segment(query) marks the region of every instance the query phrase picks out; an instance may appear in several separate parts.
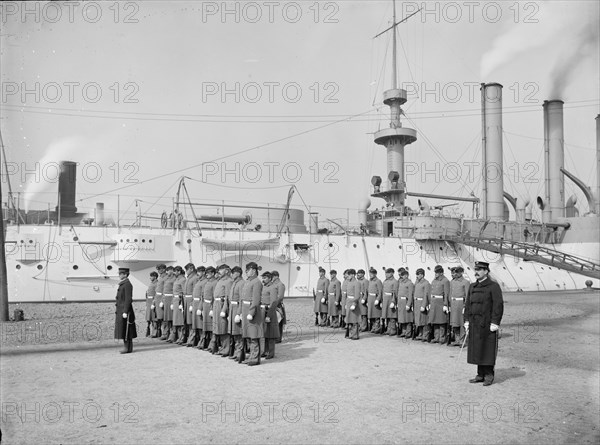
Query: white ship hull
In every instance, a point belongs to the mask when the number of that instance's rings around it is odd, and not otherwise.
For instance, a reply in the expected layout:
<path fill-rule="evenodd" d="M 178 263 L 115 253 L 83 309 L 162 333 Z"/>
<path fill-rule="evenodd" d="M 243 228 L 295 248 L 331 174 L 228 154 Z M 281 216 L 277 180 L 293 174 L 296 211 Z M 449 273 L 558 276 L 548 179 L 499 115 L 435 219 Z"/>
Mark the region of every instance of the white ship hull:
<path fill-rule="evenodd" d="M 119 267 L 130 267 L 135 299 L 144 299 L 149 275 L 158 263 L 185 265 L 189 262 L 206 266 L 224 263 L 243 266 L 250 261 L 256 261 L 263 270 L 278 270 L 286 287 L 286 296 L 299 297 L 311 296 L 318 276 L 317 267 L 321 266 L 328 270 L 335 269 L 340 273 L 347 268 L 364 269 L 375 267 L 383 275 L 383 267 L 407 267 L 413 280 L 417 268 L 425 269 L 427 279 L 432 279 L 434 266 L 439 264 L 446 268 L 462 265 L 469 280 L 474 280 L 472 265 L 477 259 L 490 262 L 492 275 L 505 291 L 533 291 L 581 289 L 589 279 L 595 287 L 600 285 L 599 280 L 545 265 L 446 241 L 419 241 L 410 238 L 302 233 L 284 234 L 278 239 L 263 232 L 203 230 L 201 237 L 196 230 L 150 229 L 126 229 L 114 227 L 31 225 L 11 226 L 7 227 L 6 242 L 9 302 L 34 302 L 111 300 L 115 298 Z M 598 243 L 582 243 L 560 245 L 567 251 L 580 252 L 584 248 L 591 258 L 598 257 Z"/>

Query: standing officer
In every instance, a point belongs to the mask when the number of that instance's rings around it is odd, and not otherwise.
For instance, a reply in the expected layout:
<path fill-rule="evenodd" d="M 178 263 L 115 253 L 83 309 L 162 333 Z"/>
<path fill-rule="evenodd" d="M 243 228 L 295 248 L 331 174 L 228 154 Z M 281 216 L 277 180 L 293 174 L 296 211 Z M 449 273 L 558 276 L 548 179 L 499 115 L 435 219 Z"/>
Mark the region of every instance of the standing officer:
<path fill-rule="evenodd" d="M 359 340 L 359 328 L 361 319 L 360 302 L 360 298 L 361 286 L 355 278 L 356 274 L 355 269 L 348 269 L 347 274 L 348 274 L 347 287 L 346 314 L 346 321 L 347 325 L 346 328 L 347 336 L 352 340 Z"/>
<path fill-rule="evenodd" d="M 477 364 L 477 376 L 469 382 L 476 383 L 483 382 L 484 387 L 492 384 L 494 379 L 494 370 L 498 349 L 498 332 L 503 313 L 503 298 L 500 286 L 489 277 L 489 262 L 476 262 L 474 266 L 476 281 L 470 285 L 465 304 L 464 324 L 468 337 L 468 344 L 467 363 Z"/>
<path fill-rule="evenodd" d="M 214 312 L 213 314 L 212 308 L 214 296 L 214 290 L 217 282 L 215 275 L 216 269 L 210 265 L 205 271 L 207 280 L 203 289 L 202 312 L 202 336 L 197 348 L 201 350 L 208 350 L 212 339 L 213 321 Z"/>
<path fill-rule="evenodd" d="M 194 285 L 192 293 L 192 310 L 191 333 L 188 337 L 187 347 L 194 347 L 199 343 L 201 336 L 201 329 L 202 321 L 201 317 L 202 311 L 202 299 L 204 286 L 207 281 L 205 277 L 205 272 L 206 268 L 204 266 L 200 266 L 196 271 L 198 278 Z"/>
<path fill-rule="evenodd" d="M 343 273 L 343 280 L 341 284 L 341 313 L 342 311 L 340 326 L 345 329 L 346 326 L 346 312 L 347 314 L 346 307 L 347 294 L 348 276 L 348 268 Z"/>
<path fill-rule="evenodd" d="M 270 359 L 274 358 L 275 352 L 275 343 L 279 336 L 279 326 L 277 320 L 277 315 L 276 311 L 278 304 L 278 291 L 277 286 L 273 285 L 271 272 L 267 271 L 262 274 L 262 282 L 263 286 L 261 294 L 261 305 L 265 314 L 263 327 L 265 343 L 265 350 L 262 356 L 266 359 Z"/>
<path fill-rule="evenodd" d="M 220 276 L 215 286 L 213 305 L 213 337 L 211 342 L 212 346 L 208 348 L 214 354 L 218 352 L 221 356 L 225 357 L 229 355 L 230 341 L 228 318 L 229 309 L 227 303 L 227 301 L 233 281 L 231 277 L 231 271 L 229 265 L 223 264 L 218 269 Z"/>
<path fill-rule="evenodd" d="M 444 275 L 444 268 L 440 265 L 436 265 L 434 269 L 435 277 L 431 284 L 431 298 L 428 310 L 429 312 L 429 322 L 433 328 L 433 338 L 432 343 L 438 343 L 443 344 L 445 341 L 449 302 L 450 282 Z"/>
<path fill-rule="evenodd" d="M 416 281 L 414 287 L 414 305 L 416 336 L 415 340 L 429 341 L 429 329 L 427 313 L 427 305 L 428 307 L 431 288 L 430 284 L 424 277 L 424 269 L 420 268 L 416 272 Z"/>
<path fill-rule="evenodd" d="M 244 363 L 250 366 L 259 365 L 261 356 L 260 345 L 260 339 L 263 338 L 263 316 L 260 304 L 262 291 L 262 285 L 258 277 L 258 266 L 255 262 L 251 262 L 246 265 L 246 270 L 247 280 L 242 290 L 241 301 L 242 299 L 242 327 L 244 342 L 249 345 L 250 352 L 248 360 L 244 360 L 245 352 L 245 346 L 242 347 L 242 352 L 240 356 L 240 363 Z"/>
<path fill-rule="evenodd" d="M 276 343 L 281 343 L 284 327 L 287 321 L 286 318 L 285 305 L 284 307 L 283 301 L 285 294 L 285 286 L 280 279 L 278 271 L 275 270 L 271 272 L 273 279 L 273 285 L 277 287 L 278 291 L 278 302 L 277 312 L 279 331 L 280 332 L 279 337 L 276 341 Z"/>
<path fill-rule="evenodd" d="M 319 278 L 317 282 L 316 289 L 314 296 L 314 309 L 316 318 L 315 321 L 315 325 L 324 327 L 324 326 L 328 325 L 328 305 L 327 292 L 329 285 L 329 280 L 325 276 L 325 269 L 319 266 Z M 319 315 L 320 317 L 320 323 L 319 320 Z"/>
<path fill-rule="evenodd" d="M 156 289 L 158 276 L 158 272 L 152 271 L 150 274 L 150 283 L 146 291 L 146 307 L 145 318 L 147 322 L 146 337 L 150 337 L 151 333 L 151 325 L 153 332 L 156 317 L 155 313 L 155 309 L 154 300 L 156 296 Z"/>
<path fill-rule="evenodd" d="M 128 278 L 130 272 L 128 268 L 119 268 L 119 285 L 116 297 L 116 312 L 114 336 L 115 339 L 123 339 L 124 343 L 124 347 L 119 353 L 131 353 L 133 349 L 133 344 L 132 339 L 137 337 L 135 318 L 135 314 L 132 305 L 132 296 L 133 288 L 131 283 Z"/>
<path fill-rule="evenodd" d="M 386 278 L 383 283 L 383 291 L 382 318 L 383 325 L 382 326 L 382 333 L 389 335 L 396 335 L 397 331 L 396 327 L 397 313 L 397 289 L 398 283 L 394 277 L 394 268 L 387 268 L 385 272 Z"/>
<path fill-rule="evenodd" d="M 173 266 L 168 266 L 166 269 L 167 276 L 165 277 L 164 288 L 163 300 L 164 304 L 164 311 L 163 334 L 160 340 L 167 340 L 170 336 L 172 326 L 173 316 L 173 289 L 176 278 L 174 274 L 174 270 Z"/>
<path fill-rule="evenodd" d="M 228 299 L 229 315 L 228 321 L 229 325 L 229 330 L 231 337 L 231 342 L 230 351 L 233 350 L 229 357 L 238 361 L 242 353 L 243 342 L 242 338 L 241 299 L 241 293 L 245 283 L 242 277 L 242 269 L 238 266 L 236 266 L 231 269 L 233 279 L 230 290 Z"/>
<path fill-rule="evenodd" d="M 337 270 L 330 270 L 330 280 L 328 288 L 328 311 L 331 328 L 340 328 L 339 318 L 341 311 L 341 282 L 337 278 Z"/>
<path fill-rule="evenodd" d="M 166 265 L 162 264 L 158 264 L 156 268 L 158 272 L 158 277 L 156 289 L 156 295 L 154 300 L 154 304 L 156 313 L 155 330 L 154 335 L 153 333 L 152 338 L 158 338 L 162 336 L 162 325 L 164 317 L 164 303 L 163 299 L 164 285 L 166 277 Z"/>
<path fill-rule="evenodd" d="M 465 270 L 460 266 L 452 268 L 452 275 L 453 279 L 450 283 L 450 325 L 455 341 L 449 345 L 456 346 L 461 346 L 465 335 L 463 314 L 464 310 L 464 300 L 466 297 L 471 283 L 463 275 Z"/>
<path fill-rule="evenodd" d="M 414 285 L 409 279 L 409 272 L 402 268 L 399 269 L 400 277 L 398 284 L 398 320 L 399 328 L 398 333 L 399 337 L 412 338 L 412 326 L 414 319 L 414 314 L 413 310 L 414 302 Z"/>
<path fill-rule="evenodd" d="M 359 300 L 360 320 L 360 332 L 365 332 L 369 329 L 368 324 L 368 297 L 367 293 L 368 287 L 369 282 L 365 278 L 365 271 L 362 269 L 358 269 L 356 276 L 356 280 L 360 287 L 360 292 L 357 297 Z"/>
<path fill-rule="evenodd" d="M 184 322 L 183 332 L 181 338 L 177 342 L 177 344 L 182 345 L 187 344 L 188 338 L 192 335 L 191 331 L 192 319 L 194 315 L 193 310 L 193 289 L 198 279 L 198 277 L 194 263 L 189 263 L 185 266 L 186 278 L 184 286 L 184 302 L 183 306 Z"/>
<path fill-rule="evenodd" d="M 185 316 L 184 307 L 184 288 L 186 279 L 184 269 L 180 266 L 176 266 L 174 269 L 176 278 L 173 287 L 173 301 L 171 307 L 173 314 L 173 328 L 170 336 L 167 341 L 169 343 L 174 343 L 176 340 L 181 339 Z"/>
<path fill-rule="evenodd" d="M 368 307 L 368 316 L 371 327 L 370 332 L 376 334 L 382 334 L 381 318 L 382 312 L 381 308 L 383 295 L 383 284 L 377 277 L 377 270 L 372 267 L 369 270 L 370 278 L 368 285 L 368 297 L 367 301 Z"/>

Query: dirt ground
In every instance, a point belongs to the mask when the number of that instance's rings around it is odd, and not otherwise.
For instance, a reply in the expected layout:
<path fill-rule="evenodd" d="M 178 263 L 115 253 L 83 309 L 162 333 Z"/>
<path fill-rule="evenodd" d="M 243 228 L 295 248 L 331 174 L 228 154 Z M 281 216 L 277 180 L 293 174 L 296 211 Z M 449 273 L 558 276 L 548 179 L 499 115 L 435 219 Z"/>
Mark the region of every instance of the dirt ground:
<path fill-rule="evenodd" d="M 368 334 L 355 341 L 344 339 L 344 331 L 313 327 L 312 300 L 300 299 L 286 301 L 290 322 L 274 359 L 252 368 L 205 352 L 142 337 L 135 341 L 133 354 L 122 355 L 117 352 L 121 345 L 112 340 L 113 304 L 22 304 L 27 321 L 2 324 L 0 358 L 1 375 L 2 439 L 7 443 L 352 443 L 599 443 L 600 295 L 597 291 L 505 294 L 505 309 L 495 383 L 489 387 L 467 383 L 477 368 L 466 363 L 466 352 L 457 348 Z M 141 318 L 143 303 L 136 303 L 137 312 Z"/>

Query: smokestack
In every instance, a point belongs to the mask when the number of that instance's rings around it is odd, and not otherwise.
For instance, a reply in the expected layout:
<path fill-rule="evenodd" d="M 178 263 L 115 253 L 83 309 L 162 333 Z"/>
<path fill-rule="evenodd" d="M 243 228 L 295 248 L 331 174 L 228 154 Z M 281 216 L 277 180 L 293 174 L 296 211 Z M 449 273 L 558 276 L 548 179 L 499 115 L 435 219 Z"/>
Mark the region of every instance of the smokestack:
<path fill-rule="evenodd" d="M 595 119 L 596 121 L 596 146 L 597 168 L 597 176 L 596 197 L 596 211 L 597 215 L 600 215 L 600 115 L 599 113 Z"/>
<path fill-rule="evenodd" d="M 481 85 L 482 111 L 482 143 L 484 188 L 483 193 L 483 219 L 503 220 L 505 216 L 503 194 L 503 157 L 502 134 L 502 85 L 498 83 L 490 83 Z"/>
<path fill-rule="evenodd" d="M 310 233 L 314 234 L 318 233 L 318 213 L 316 212 L 309 212 L 309 223 Z"/>
<path fill-rule="evenodd" d="M 544 218 L 544 222 L 548 222 L 565 216 L 564 178 L 561 168 L 564 168 L 564 139 L 563 106 L 564 102 L 560 100 L 544 101 L 543 107 L 544 113 L 544 131 L 546 184 L 546 208 L 548 211 L 548 219 Z"/>
<path fill-rule="evenodd" d="M 95 220 L 96 226 L 103 226 L 105 217 L 104 216 L 104 203 L 96 203 L 96 211 Z"/>
<path fill-rule="evenodd" d="M 57 215 L 60 212 L 61 217 L 65 217 L 74 216 L 77 210 L 75 206 L 76 190 L 76 179 L 77 163 L 70 161 L 62 161 L 60 164 L 60 168 L 58 190 L 60 198 L 60 210 L 58 206 L 56 208 Z"/>

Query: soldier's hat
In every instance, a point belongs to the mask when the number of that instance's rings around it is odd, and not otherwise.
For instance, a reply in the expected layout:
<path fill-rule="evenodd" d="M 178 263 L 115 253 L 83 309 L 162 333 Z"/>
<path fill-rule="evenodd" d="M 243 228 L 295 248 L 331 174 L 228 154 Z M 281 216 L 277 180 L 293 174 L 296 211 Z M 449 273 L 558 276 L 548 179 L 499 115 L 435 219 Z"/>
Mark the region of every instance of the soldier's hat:
<path fill-rule="evenodd" d="M 423 276 L 425 273 L 424 269 L 420 268 L 416 270 L 416 275 L 422 274 Z"/>
<path fill-rule="evenodd" d="M 195 269 L 195 265 L 194 264 L 190 262 L 191 263 L 186 264 L 184 268 L 187 270 L 190 269 Z"/>
<path fill-rule="evenodd" d="M 157 270 L 165 270 L 167 266 L 166 265 L 161 263 L 162 264 L 158 264 L 156 267 Z"/>
<path fill-rule="evenodd" d="M 477 261 L 476 263 L 475 261 L 474 269 L 485 269 L 489 271 L 489 263 L 481 261 Z"/>
<path fill-rule="evenodd" d="M 174 267 L 170 265 L 166 267 L 167 272 L 169 270 L 173 270 L 174 268 Z"/>
<path fill-rule="evenodd" d="M 357 272 L 357 274 L 363 274 L 364 276 L 365 272 L 363 269 L 359 269 Z"/>
<path fill-rule="evenodd" d="M 391 274 L 395 273 L 395 270 L 392 268 L 388 268 L 384 271 L 387 273 L 393 273 Z"/>
<path fill-rule="evenodd" d="M 318 269 L 319 273 L 324 272 L 322 273 L 326 272 L 324 268 L 323 267 L 319 267 Z"/>
<path fill-rule="evenodd" d="M 151 277 L 158 277 L 158 273 L 154 271 L 153 270 L 150 274 Z"/>
<path fill-rule="evenodd" d="M 184 273 L 184 271 L 182 267 L 178 265 L 174 267 L 174 270 L 182 274 Z"/>
<path fill-rule="evenodd" d="M 369 273 L 377 274 L 377 270 L 375 268 L 371 267 L 369 270 Z"/>
<path fill-rule="evenodd" d="M 197 271 L 200 272 L 205 272 L 206 270 L 207 269 L 203 266 L 201 266 L 197 268 Z"/>
<path fill-rule="evenodd" d="M 444 268 L 440 265 L 436 265 L 434 269 L 434 272 L 437 273 L 442 273 L 444 272 Z"/>
<path fill-rule="evenodd" d="M 213 266 L 209 266 L 209 267 L 205 269 L 205 272 L 210 273 L 215 273 L 216 271 L 216 270 Z"/>
<path fill-rule="evenodd" d="M 275 277 L 279 277 L 280 275 L 278 271 L 276 270 L 272 270 L 274 271 L 271 271 L 272 276 Z"/>
<path fill-rule="evenodd" d="M 261 276 L 264 277 L 272 278 L 272 273 L 268 271 L 264 271 L 266 272 L 263 272 Z"/>
<path fill-rule="evenodd" d="M 118 271 L 119 274 L 124 273 L 124 274 L 128 274 L 130 273 L 130 269 L 128 268 L 119 268 Z"/>
<path fill-rule="evenodd" d="M 356 275 L 356 273 L 355 269 L 351 269 L 353 268 L 349 269 L 348 268 L 347 273 L 350 275 Z"/>
<path fill-rule="evenodd" d="M 254 270 L 258 271 L 258 267 L 257 263 L 253 262 L 250 262 L 246 264 L 246 270 L 250 269 L 254 269 Z"/>
<path fill-rule="evenodd" d="M 403 268 L 401 268 L 400 271 L 400 275 L 403 276 L 408 276 L 409 274 L 408 270 L 407 270 Z"/>
<path fill-rule="evenodd" d="M 241 267 L 237 266 L 234 266 L 231 270 L 232 274 L 233 273 L 237 272 L 241 274 L 242 272 L 242 271 Z"/>
<path fill-rule="evenodd" d="M 457 266 L 453 268 L 455 273 L 464 273 L 464 268 L 461 266 Z"/>
<path fill-rule="evenodd" d="M 228 269 L 230 269 L 230 265 L 229 267 L 227 264 L 223 264 L 219 266 L 218 266 L 217 270 Z"/>
<path fill-rule="evenodd" d="M 330 276 L 332 274 L 337 275 L 337 271 L 335 270 L 331 270 L 330 272 Z"/>

